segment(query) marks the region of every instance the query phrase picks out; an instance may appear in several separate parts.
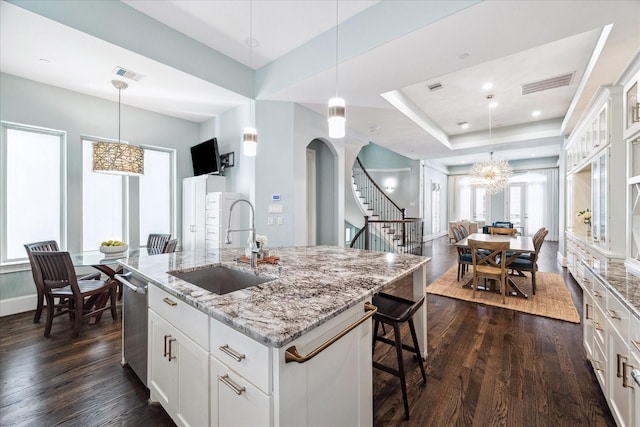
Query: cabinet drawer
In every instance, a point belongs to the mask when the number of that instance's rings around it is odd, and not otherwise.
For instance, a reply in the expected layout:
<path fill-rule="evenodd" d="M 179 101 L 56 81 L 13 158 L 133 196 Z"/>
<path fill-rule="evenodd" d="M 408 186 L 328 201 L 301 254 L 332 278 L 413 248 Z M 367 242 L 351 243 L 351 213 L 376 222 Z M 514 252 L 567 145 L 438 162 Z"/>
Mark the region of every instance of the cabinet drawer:
<path fill-rule="evenodd" d="M 149 307 L 164 319 L 182 332 L 188 337 L 204 349 L 209 349 L 209 338 L 208 333 L 209 319 L 208 315 L 191 306 L 182 300 L 166 292 L 155 285 L 148 286 Z"/>
<path fill-rule="evenodd" d="M 211 350 L 211 354 L 230 368 L 266 393 L 270 393 L 272 388 L 271 381 L 271 353 L 268 347 L 252 339 L 230 327 L 214 319 L 211 319 L 210 334 Z"/>
<path fill-rule="evenodd" d="M 593 347 L 594 353 L 592 359 L 592 364 L 594 372 L 603 392 L 606 390 L 607 368 L 607 360 L 601 346 L 596 342 Z"/>
<path fill-rule="evenodd" d="M 604 284 L 603 284 L 596 278 L 590 274 L 589 277 L 591 292 L 593 296 L 594 301 L 600 308 L 604 310 L 606 306 L 608 292 Z"/>
<path fill-rule="evenodd" d="M 607 301 L 607 306 L 605 312 L 606 317 L 617 333 L 623 340 L 626 343 L 629 336 L 629 310 L 610 292 L 608 292 Z"/>
<path fill-rule="evenodd" d="M 210 357 L 210 364 L 211 378 L 210 382 L 211 416 L 211 426 L 217 427 L 232 426 L 271 426 L 273 415 L 271 401 L 271 396 L 265 394 L 214 357 Z"/>
<path fill-rule="evenodd" d="M 640 358 L 640 319 L 634 315 L 630 315 L 630 333 L 629 346 L 632 352 L 636 352 Z M 638 417 L 640 417 L 640 413 L 638 413 Z M 640 369 L 640 366 L 637 368 Z"/>

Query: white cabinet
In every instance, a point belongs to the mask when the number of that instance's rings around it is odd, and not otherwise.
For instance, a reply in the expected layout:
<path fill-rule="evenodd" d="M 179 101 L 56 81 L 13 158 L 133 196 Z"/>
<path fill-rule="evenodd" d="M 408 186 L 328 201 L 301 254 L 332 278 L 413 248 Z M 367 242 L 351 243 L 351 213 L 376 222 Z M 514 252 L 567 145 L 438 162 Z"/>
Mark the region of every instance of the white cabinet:
<path fill-rule="evenodd" d="M 624 85 L 624 137 L 629 138 L 640 131 L 640 70 L 638 70 L 632 78 Z"/>
<path fill-rule="evenodd" d="M 585 266 L 583 299 L 584 303 L 584 347 L 618 427 L 633 427 L 638 426 L 640 412 L 638 408 L 640 388 L 634 381 L 631 374 L 632 370 L 637 368 L 640 362 L 640 319 L 630 311 L 617 294 L 606 282 Z"/>
<path fill-rule="evenodd" d="M 211 365 L 211 426 L 216 427 L 232 426 L 236 427 L 249 426 L 263 426 L 267 427 L 273 425 L 271 396 L 266 394 L 211 355 L 210 359 Z"/>
<path fill-rule="evenodd" d="M 206 223 L 206 195 L 210 192 L 223 192 L 225 189 L 225 178 L 221 176 L 209 175 L 202 175 L 183 179 L 182 190 L 183 199 L 182 210 L 182 247 L 184 251 L 200 250 L 205 249 Z"/>
<path fill-rule="evenodd" d="M 236 201 L 242 198 L 242 194 L 229 192 L 211 192 L 206 195 L 206 206 L 205 210 L 206 218 L 206 233 L 205 240 L 207 249 L 217 249 L 224 246 L 225 232 L 229 225 L 234 229 L 240 228 L 240 218 L 241 206 L 235 207 L 232 214 L 231 221 L 229 221 L 230 206 Z M 238 237 L 237 233 L 228 247 L 242 247 L 248 245 Z"/>
<path fill-rule="evenodd" d="M 361 426 L 372 425 L 372 402 L 371 323 L 368 319 L 309 360 L 302 363 L 293 362 L 287 363 L 285 359 L 286 350 L 294 346 L 302 354 L 308 354 L 365 316 L 362 305 L 357 305 L 282 348 L 269 347 L 254 340 L 215 319 L 211 319 L 210 334 L 211 351 L 210 368 L 211 426 Z"/>
<path fill-rule="evenodd" d="M 209 389 L 208 316 L 153 285 L 149 287 L 149 341 L 148 356 L 150 400 L 159 402 L 178 426 L 205 426 L 209 424 Z"/>

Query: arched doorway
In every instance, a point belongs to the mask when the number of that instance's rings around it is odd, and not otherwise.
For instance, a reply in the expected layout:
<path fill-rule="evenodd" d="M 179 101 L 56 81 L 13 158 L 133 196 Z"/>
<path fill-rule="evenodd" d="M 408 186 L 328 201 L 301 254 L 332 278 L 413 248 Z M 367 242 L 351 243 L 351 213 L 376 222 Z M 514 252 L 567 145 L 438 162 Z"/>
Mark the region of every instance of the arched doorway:
<path fill-rule="evenodd" d="M 337 222 L 338 214 L 337 191 L 336 156 L 330 146 L 321 139 L 314 139 L 307 147 L 307 245 L 337 245 Z"/>

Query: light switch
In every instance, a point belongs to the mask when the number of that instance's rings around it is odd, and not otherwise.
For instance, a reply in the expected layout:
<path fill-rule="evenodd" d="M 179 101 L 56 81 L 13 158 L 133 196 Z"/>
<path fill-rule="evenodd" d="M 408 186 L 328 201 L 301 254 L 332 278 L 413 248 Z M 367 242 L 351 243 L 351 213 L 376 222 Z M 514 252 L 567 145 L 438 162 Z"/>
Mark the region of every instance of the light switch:
<path fill-rule="evenodd" d="M 282 225 L 283 223 L 283 218 L 282 216 L 278 216 L 277 219 L 277 223 L 278 225 Z"/>
<path fill-rule="evenodd" d="M 268 225 L 273 225 L 273 218 L 272 216 L 268 216 Z"/>
<path fill-rule="evenodd" d="M 271 213 L 283 213 L 283 206 L 281 205 L 269 205 L 268 212 Z"/>

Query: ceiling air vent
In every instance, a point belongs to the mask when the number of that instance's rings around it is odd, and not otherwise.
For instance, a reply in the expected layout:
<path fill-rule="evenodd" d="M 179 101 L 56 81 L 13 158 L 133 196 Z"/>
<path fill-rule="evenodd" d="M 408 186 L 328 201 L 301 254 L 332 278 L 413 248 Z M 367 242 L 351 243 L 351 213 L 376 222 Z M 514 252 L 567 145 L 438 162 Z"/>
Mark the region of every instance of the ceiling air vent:
<path fill-rule="evenodd" d="M 435 91 L 443 88 L 442 84 L 438 82 L 433 84 L 427 85 L 427 88 L 431 91 Z"/>
<path fill-rule="evenodd" d="M 128 70 L 119 66 L 117 66 L 114 71 L 116 75 L 127 78 L 133 80 L 137 82 L 144 78 L 145 76 L 141 74 Z"/>
<path fill-rule="evenodd" d="M 571 82 L 573 75 L 573 73 L 563 75 L 539 81 L 525 84 L 521 85 L 522 91 L 522 95 L 525 95 L 538 92 L 561 87 L 568 86 Z"/>

